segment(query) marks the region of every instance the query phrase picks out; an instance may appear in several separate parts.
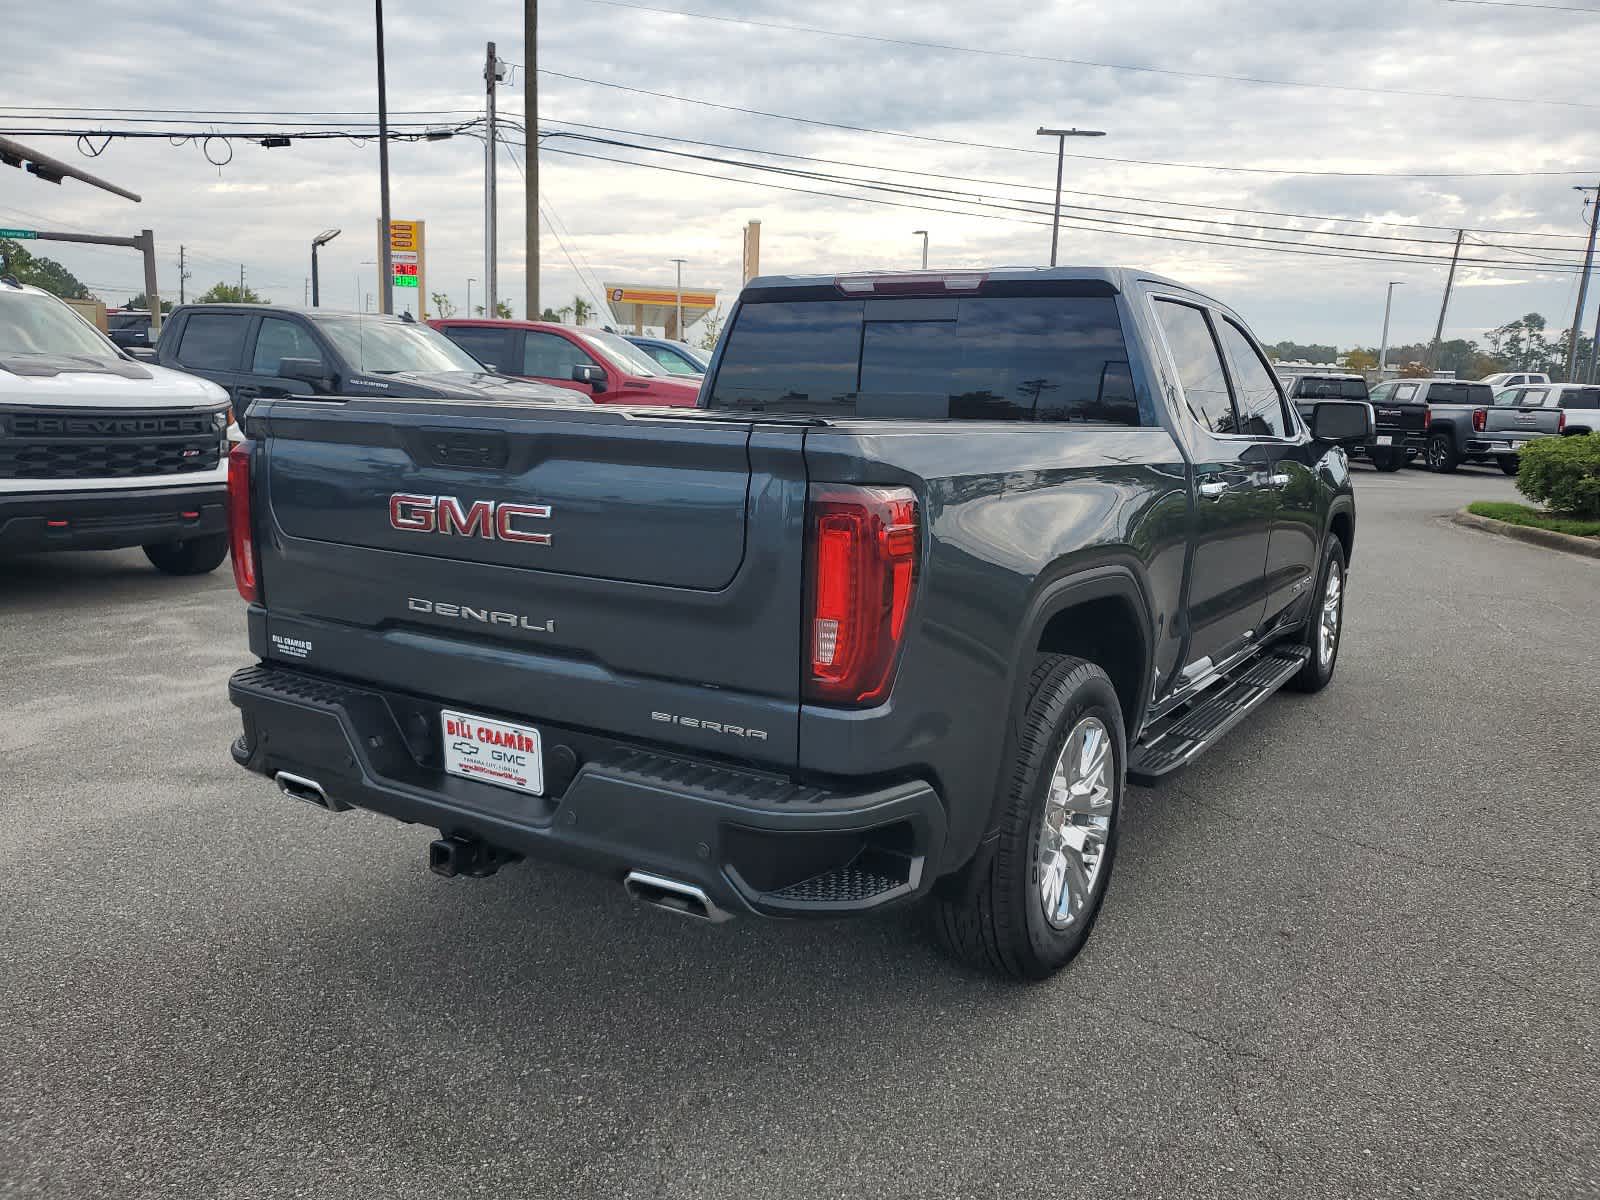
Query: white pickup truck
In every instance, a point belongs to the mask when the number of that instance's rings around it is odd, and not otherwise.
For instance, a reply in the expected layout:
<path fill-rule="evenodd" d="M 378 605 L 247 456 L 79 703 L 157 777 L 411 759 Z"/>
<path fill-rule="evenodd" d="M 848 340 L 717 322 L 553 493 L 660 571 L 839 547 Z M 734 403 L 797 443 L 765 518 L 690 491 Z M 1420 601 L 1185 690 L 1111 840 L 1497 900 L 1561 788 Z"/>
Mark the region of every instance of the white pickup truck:
<path fill-rule="evenodd" d="M 1561 412 L 1556 431 L 1570 436 L 1600 431 L 1600 385 L 1542 383 L 1528 386 L 1511 387 L 1496 393 L 1494 400 L 1496 407 L 1512 407 L 1524 412 L 1536 410 L 1555 409 Z"/>
<path fill-rule="evenodd" d="M 57 549 L 112 549 L 142 546 L 153 566 L 172 575 L 200 574 L 218 568 L 228 555 L 226 483 L 228 444 L 237 436 L 225 392 L 206 380 L 135 360 L 54 296 L 0 275 L 0 557 Z"/>

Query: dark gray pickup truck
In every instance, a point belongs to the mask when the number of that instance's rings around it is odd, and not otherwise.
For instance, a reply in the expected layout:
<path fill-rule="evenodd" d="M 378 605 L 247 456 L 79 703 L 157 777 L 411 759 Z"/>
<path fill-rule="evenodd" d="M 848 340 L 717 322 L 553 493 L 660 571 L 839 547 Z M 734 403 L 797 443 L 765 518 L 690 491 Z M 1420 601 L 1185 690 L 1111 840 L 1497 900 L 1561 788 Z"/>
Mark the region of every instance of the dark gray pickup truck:
<path fill-rule="evenodd" d="M 1150 783 L 1189 762 L 1283 685 L 1318 691 L 1334 672 L 1356 518 L 1343 447 L 1371 436 L 1370 406 L 1332 401 L 1297 415 L 1238 315 L 1174 281 L 1112 269 L 1009 269 L 978 273 L 756 279 L 741 294 L 693 411 L 382 398 L 260 398 L 231 466 L 235 566 L 255 658 L 229 685 L 244 722 L 232 755 L 290 796 L 334 812 L 357 806 L 437 829 L 429 865 L 443 875 L 482 875 L 524 855 L 565 859 L 613 876 L 640 900 L 700 918 L 840 916 L 927 896 L 943 941 L 966 960 L 1019 977 L 1041 978 L 1068 962 L 1090 932 L 1111 872 L 1126 780 Z"/>

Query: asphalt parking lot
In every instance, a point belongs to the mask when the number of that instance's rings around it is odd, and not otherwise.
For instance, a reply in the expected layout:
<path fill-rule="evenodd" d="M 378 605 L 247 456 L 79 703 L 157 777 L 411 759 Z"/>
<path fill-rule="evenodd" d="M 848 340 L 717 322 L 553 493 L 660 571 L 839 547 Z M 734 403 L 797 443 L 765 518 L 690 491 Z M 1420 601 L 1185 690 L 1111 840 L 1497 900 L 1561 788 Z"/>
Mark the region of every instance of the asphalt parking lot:
<path fill-rule="evenodd" d="M 859 923 L 701 927 L 633 906 L 616 883 L 545 866 L 518 865 L 485 882 L 443 881 L 423 869 L 429 831 L 292 804 L 227 758 L 237 723 L 223 684 L 246 659 L 240 608 L 226 569 L 199 581 L 159 577 L 138 552 L 30 558 L 0 567 L 0 1196 L 364 1197 L 1573 1196 L 1600 1193 L 1600 837 L 1598 563 L 1459 528 L 1442 516 L 1470 499 L 1514 496 L 1499 472 L 1379 475 L 1359 469 L 1357 542 L 1340 675 L 1321 697 L 1285 696 L 1171 785 L 1134 793 L 1106 912 L 1086 953 L 1059 979 L 1028 989 L 966 974 L 941 959 L 910 914 Z"/>

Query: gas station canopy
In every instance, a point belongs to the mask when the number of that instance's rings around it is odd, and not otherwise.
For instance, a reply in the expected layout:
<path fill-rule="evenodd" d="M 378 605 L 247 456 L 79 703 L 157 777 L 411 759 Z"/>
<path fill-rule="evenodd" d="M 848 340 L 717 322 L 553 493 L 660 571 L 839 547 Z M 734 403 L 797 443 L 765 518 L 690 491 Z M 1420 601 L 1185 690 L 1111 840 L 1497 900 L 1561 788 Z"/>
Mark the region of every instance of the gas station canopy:
<path fill-rule="evenodd" d="M 641 335 L 646 327 L 664 329 L 668 337 L 682 338 L 683 334 L 676 327 L 679 293 L 672 285 L 663 286 L 606 282 L 604 286 L 609 310 L 617 327 Z M 690 326 L 710 312 L 716 306 L 717 294 L 715 290 L 685 288 L 681 294 L 684 327 Z"/>

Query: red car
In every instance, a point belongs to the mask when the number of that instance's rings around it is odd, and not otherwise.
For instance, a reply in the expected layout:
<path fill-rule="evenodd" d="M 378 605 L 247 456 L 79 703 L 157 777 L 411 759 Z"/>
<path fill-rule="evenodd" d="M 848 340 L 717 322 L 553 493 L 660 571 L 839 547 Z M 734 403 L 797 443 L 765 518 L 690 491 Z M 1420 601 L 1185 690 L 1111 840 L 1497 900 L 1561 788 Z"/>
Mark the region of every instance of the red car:
<path fill-rule="evenodd" d="M 597 403 L 691 407 L 697 402 L 698 385 L 669 377 L 658 363 L 619 335 L 600 330 L 540 322 L 466 318 L 433 320 L 428 322 L 478 361 L 502 374 L 551 384 L 588 395 Z"/>

